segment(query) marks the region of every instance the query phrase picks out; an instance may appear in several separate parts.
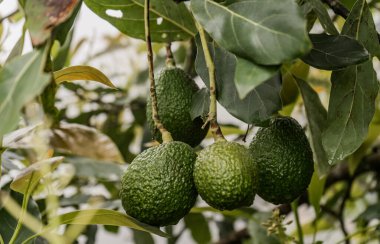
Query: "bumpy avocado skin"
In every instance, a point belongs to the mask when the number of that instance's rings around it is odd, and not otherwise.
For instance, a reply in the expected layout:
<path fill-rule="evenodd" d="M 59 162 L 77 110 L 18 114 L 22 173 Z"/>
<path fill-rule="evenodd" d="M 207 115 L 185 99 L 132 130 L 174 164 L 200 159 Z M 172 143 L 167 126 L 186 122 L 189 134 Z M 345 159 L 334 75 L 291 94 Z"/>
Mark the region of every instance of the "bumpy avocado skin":
<path fill-rule="evenodd" d="M 257 194 L 265 200 L 277 204 L 281 204 L 290 203 L 304 192 L 307 188 L 310 182 L 314 170 L 313 163 L 313 154 L 306 136 L 302 128 L 296 120 L 290 117 L 279 117 L 272 120 L 269 127 L 259 129 L 249 148 L 253 159 L 256 165 L 258 181 L 257 190 Z"/>
<path fill-rule="evenodd" d="M 158 105 L 158 115 L 165 128 L 170 131 L 172 136 L 175 141 L 181 141 L 186 143 L 193 147 L 197 146 L 204 138 L 207 134 L 208 128 L 202 129 L 203 121 L 200 117 L 198 117 L 192 121 L 190 113 L 192 102 L 192 95 L 200 89 L 196 84 L 182 69 L 174 67 L 167 67 L 162 70 L 156 82 L 156 93 Z M 152 118 L 151 102 L 148 96 L 147 105 L 147 120 L 154 138 L 162 143 L 161 134 L 155 127 Z"/>
<path fill-rule="evenodd" d="M 247 148 L 235 142 L 226 142 L 217 142 L 207 147 L 200 152 L 196 161 L 194 171 L 194 179 L 198 192 L 204 201 L 214 208 L 221 210 L 230 210 L 245 206 L 250 206 L 254 200 L 255 192 L 255 174 L 254 165 Z"/>
<path fill-rule="evenodd" d="M 145 223 L 156 226 L 163 226 L 175 224 L 190 211 L 196 201 L 197 193 L 193 178 L 193 169 L 196 158 L 196 154 L 190 146 L 182 142 L 175 141 L 166 143 L 147 149 L 136 157 L 126 171 L 122 179 L 122 185 L 120 195 L 123 207 L 127 214 Z"/>

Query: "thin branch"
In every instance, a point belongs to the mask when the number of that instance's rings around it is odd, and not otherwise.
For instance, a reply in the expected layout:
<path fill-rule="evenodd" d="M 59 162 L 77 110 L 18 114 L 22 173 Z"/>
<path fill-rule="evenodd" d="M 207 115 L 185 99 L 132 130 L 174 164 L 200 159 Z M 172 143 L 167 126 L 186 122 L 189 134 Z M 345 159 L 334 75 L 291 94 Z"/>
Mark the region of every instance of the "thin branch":
<path fill-rule="evenodd" d="M 152 118 L 156 127 L 160 132 L 162 135 L 162 139 L 164 143 L 169 142 L 173 140 L 171 135 L 169 131 L 166 130 L 164 126 L 161 122 L 159 118 L 158 111 L 157 98 L 156 93 L 154 76 L 153 57 L 153 53 L 152 49 L 150 31 L 149 14 L 150 0 L 145 0 L 144 12 L 145 34 L 147 49 L 147 55 L 149 66 L 150 91 L 150 95 L 152 103 Z"/>
<path fill-rule="evenodd" d="M 203 50 L 209 74 L 210 92 L 210 107 L 208 116 L 207 120 L 203 126 L 204 129 L 209 122 L 210 124 L 210 128 L 215 141 L 225 141 L 224 137 L 217 121 L 217 111 L 216 90 L 216 86 L 215 67 L 208 46 L 205 32 L 201 25 L 196 21 L 196 26 L 199 32 L 200 37 Z"/>

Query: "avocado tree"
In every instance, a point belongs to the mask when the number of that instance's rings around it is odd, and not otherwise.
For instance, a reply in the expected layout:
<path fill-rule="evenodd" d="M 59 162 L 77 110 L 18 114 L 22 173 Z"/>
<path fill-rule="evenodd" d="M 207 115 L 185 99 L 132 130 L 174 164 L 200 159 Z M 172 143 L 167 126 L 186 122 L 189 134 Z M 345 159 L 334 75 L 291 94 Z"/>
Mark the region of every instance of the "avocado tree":
<path fill-rule="evenodd" d="M 120 242 L 152 243 L 377 243 L 380 238 L 380 159 L 379 146 L 380 124 L 379 87 L 377 75 L 380 53 L 380 38 L 375 21 L 380 15 L 380 4 L 375 0 L 126 0 L 19 0 L 17 9 L 0 18 L 0 243 L 102 243 L 115 234 Z M 118 30 L 118 34 L 101 38 L 76 40 L 74 36 L 79 32 L 80 13 L 85 7 Z M 10 51 L 3 46 L 16 24 L 24 26 Z M 104 40 L 104 48 L 83 58 L 83 47 L 99 40 Z M 127 58 L 126 64 L 109 55 L 122 52 Z M 108 61 L 102 66 L 95 62 L 103 58 Z M 0 10 L 10 1 L 0 0 Z M 81 63 L 72 62 L 81 55 Z M 121 65 L 122 69 L 108 70 Z"/>

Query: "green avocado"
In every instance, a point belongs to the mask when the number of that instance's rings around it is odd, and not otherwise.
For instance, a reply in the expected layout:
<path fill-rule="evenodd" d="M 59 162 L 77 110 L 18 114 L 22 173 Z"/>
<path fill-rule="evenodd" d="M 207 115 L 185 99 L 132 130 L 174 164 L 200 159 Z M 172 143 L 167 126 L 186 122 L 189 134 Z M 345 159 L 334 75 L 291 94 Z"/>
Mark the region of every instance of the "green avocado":
<path fill-rule="evenodd" d="M 292 202 L 306 190 L 311 180 L 314 169 L 312 149 L 302 128 L 296 120 L 290 117 L 278 117 L 271 121 L 269 127 L 259 129 L 255 137 L 251 143 L 249 149 L 256 166 L 258 180 L 257 187 L 257 194 L 265 200 L 277 204 L 283 204 Z"/>
<path fill-rule="evenodd" d="M 220 141 L 213 144 L 207 147 L 200 152 L 195 163 L 194 174 L 194 179 L 198 192 L 204 201 L 214 208 L 221 210 L 230 210 L 245 206 L 250 206 L 254 200 L 255 192 L 255 175 L 254 164 L 248 150 L 243 146 L 235 142 Z"/>
<path fill-rule="evenodd" d="M 193 169 L 196 158 L 196 154 L 190 146 L 182 142 L 175 141 L 162 144 L 148 149 L 144 151 L 136 157 L 126 171 L 122 179 L 120 195 L 123 207 L 127 214 L 137 219 L 142 222 L 155 226 L 163 226 L 175 224 L 190 211 L 196 201 L 197 193 L 193 178 Z"/>
<path fill-rule="evenodd" d="M 166 67 L 161 72 L 158 79 L 156 81 L 156 94 L 158 106 L 158 114 L 161 121 L 165 128 L 170 131 L 172 136 L 175 141 L 181 141 L 186 143 L 193 147 L 197 146 L 204 138 L 207 134 L 208 128 L 202 129 L 203 121 L 201 117 L 197 117 L 193 121 L 190 114 L 192 103 L 192 97 L 199 89 L 194 80 L 191 79 L 182 69 L 174 67 Z M 151 131 L 155 140 L 162 141 L 160 132 L 155 128 L 152 116 L 152 112 L 150 96 L 149 95 L 147 103 L 147 119 Z"/>

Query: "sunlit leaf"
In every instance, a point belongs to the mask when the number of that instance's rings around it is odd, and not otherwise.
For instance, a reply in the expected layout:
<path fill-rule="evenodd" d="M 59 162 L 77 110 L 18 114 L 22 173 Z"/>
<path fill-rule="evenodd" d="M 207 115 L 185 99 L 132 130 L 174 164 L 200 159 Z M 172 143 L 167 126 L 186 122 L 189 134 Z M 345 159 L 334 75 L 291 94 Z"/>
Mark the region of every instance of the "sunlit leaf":
<path fill-rule="evenodd" d="M 79 0 L 67 0 L 63 1 L 59 0 L 51 0 L 47 2 L 44 0 L 36 0 L 32 1 L 26 1 L 25 4 L 24 10 L 26 17 L 26 26 L 30 33 L 32 42 L 34 46 L 38 46 L 42 44 L 50 37 L 51 33 L 55 27 L 62 23 L 70 17 L 75 7 Z"/>
<path fill-rule="evenodd" d="M 39 51 L 34 51 L 28 54 L 14 58 L 0 70 L 0 118 L 2 118 L 0 125 L 0 136 L 12 130 L 17 127 L 21 110 L 24 105 L 42 92 L 43 88 L 49 83 L 50 75 L 43 73 L 43 68 L 45 64 L 45 52 L 41 50 Z"/>
<path fill-rule="evenodd" d="M 107 76 L 97 69 L 93 67 L 87 66 L 72 66 L 54 72 L 54 78 L 57 84 L 67 81 L 85 80 L 89 80 L 96 81 L 103 84 L 113 88 L 116 88 L 108 78 Z"/>
<path fill-rule="evenodd" d="M 231 1 L 224 4 L 211 0 L 191 0 L 191 6 L 194 16 L 217 43 L 224 48 L 238 56 L 254 62 L 258 64 L 269 65 L 276 65 L 288 60 L 296 58 L 306 54 L 311 47 L 306 31 L 306 23 L 296 2 L 292 0 L 285 0 L 279 1 L 275 0 L 237 1 Z"/>
<path fill-rule="evenodd" d="M 196 30 L 192 16 L 184 3 L 177 4 L 173 1 L 163 0 L 151 0 L 150 3 L 151 8 L 150 13 L 151 37 L 153 42 L 166 42 L 179 41 L 188 39 L 196 34 Z M 110 23 L 117 28 L 123 33 L 129 36 L 145 40 L 144 25 L 144 16 L 143 12 L 144 8 L 144 0 L 125 0 L 121 2 L 118 0 L 85 0 L 85 4 L 96 14 Z"/>
<path fill-rule="evenodd" d="M 52 134 L 50 140 L 51 143 L 54 148 L 75 155 L 87 157 L 105 161 L 121 163 L 125 162 L 118 148 L 112 140 L 108 136 L 93 128 L 78 124 L 61 123 L 59 126 L 52 128 Z"/>
<path fill-rule="evenodd" d="M 161 231 L 159 228 L 145 224 L 127 215 L 113 210 L 105 209 L 87 209 L 85 210 L 80 210 L 67 213 L 60 215 L 55 218 L 51 220 L 52 223 L 57 222 L 61 225 L 65 224 L 82 225 L 90 225 L 97 224 L 104 225 L 121 226 L 125 226 L 130 228 L 147 232 L 166 238 L 171 237 L 166 233 Z"/>
<path fill-rule="evenodd" d="M 57 168 L 59 164 L 63 161 L 63 157 L 53 157 L 33 164 L 28 167 L 24 169 L 15 177 L 10 186 L 12 190 L 25 194 L 26 194 L 26 191 L 32 191 L 39 182 L 46 174 L 50 173 Z"/>
<path fill-rule="evenodd" d="M 344 68 L 348 66 L 362 63 L 370 58 L 367 50 L 356 40 L 348 36 L 338 35 L 314 34 L 310 34 L 310 38 L 313 44 L 312 50 L 305 56 L 302 59 L 304 62 L 312 66 L 320 69 L 331 70 L 335 70 Z"/>

